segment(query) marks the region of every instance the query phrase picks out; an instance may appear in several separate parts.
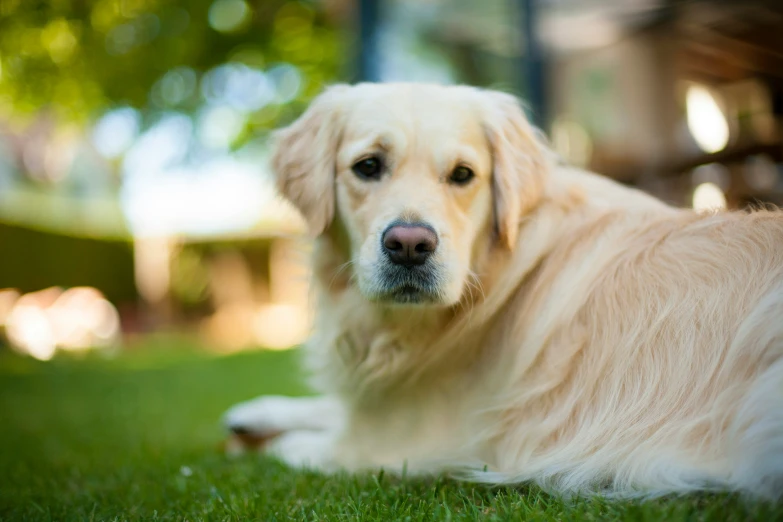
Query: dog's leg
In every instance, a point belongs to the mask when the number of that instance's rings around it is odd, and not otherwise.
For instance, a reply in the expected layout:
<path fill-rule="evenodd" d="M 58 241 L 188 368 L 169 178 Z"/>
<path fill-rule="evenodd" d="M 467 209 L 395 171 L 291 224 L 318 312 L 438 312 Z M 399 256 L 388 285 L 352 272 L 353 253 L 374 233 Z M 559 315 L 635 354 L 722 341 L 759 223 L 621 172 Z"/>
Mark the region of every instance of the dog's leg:
<path fill-rule="evenodd" d="M 336 432 L 343 422 L 345 414 L 341 403 L 335 398 L 325 396 L 296 398 L 281 396 L 264 396 L 235 405 L 227 411 L 223 418 L 224 424 L 234 435 L 229 441 L 227 449 L 231 453 L 238 453 L 247 448 L 264 448 L 273 439 L 281 438 L 280 442 L 274 441 L 278 446 L 291 447 L 295 446 L 304 447 L 308 445 L 301 442 L 304 438 L 328 432 Z M 293 438 L 285 437 L 289 432 L 300 434 Z"/>

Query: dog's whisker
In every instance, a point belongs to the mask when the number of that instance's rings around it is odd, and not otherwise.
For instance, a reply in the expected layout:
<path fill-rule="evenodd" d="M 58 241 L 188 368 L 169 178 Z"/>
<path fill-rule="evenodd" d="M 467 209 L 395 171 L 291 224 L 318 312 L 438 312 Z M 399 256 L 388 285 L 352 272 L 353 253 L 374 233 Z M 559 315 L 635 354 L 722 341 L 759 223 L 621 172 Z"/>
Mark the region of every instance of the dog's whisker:
<path fill-rule="evenodd" d="M 354 260 L 349 260 L 338 267 L 332 276 L 327 287 L 330 290 L 335 281 L 339 275 L 354 264 Z M 349 280 L 350 282 L 350 277 Z"/>

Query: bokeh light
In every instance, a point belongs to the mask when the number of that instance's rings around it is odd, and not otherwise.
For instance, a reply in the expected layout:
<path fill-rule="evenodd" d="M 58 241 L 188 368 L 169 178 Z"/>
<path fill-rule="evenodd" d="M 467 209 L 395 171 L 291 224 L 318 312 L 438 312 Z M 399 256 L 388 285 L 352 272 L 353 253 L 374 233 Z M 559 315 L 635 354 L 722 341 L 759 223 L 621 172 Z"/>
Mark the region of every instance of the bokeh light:
<path fill-rule="evenodd" d="M 23 295 L 14 300 L 3 320 L 7 337 L 14 349 L 40 360 L 50 360 L 58 350 L 80 351 L 115 347 L 120 340 L 120 318 L 117 310 L 96 288 L 76 287 L 65 290 L 55 287 Z"/>
<path fill-rule="evenodd" d="M 134 108 L 120 108 L 108 112 L 101 117 L 93 128 L 92 138 L 96 148 L 101 154 L 108 158 L 117 158 L 127 151 L 134 142 L 139 133 L 140 127 L 140 115 Z"/>
<path fill-rule="evenodd" d="M 686 98 L 687 120 L 690 131 L 695 141 L 702 150 L 709 153 L 715 153 L 725 148 L 729 140 L 729 126 L 726 118 L 714 94 L 705 87 L 697 85 L 690 85 L 687 91 Z"/>
<path fill-rule="evenodd" d="M 250 6 L 243 0 L 217 0 L 210 6 L 208 17 L 210 26 L 217 31 L 226 33 L 235 32 L 245 28 L 251 17 L 252 13 Z"/>
<path fill-rule="evenodd" d="M 275 89 L 278 89 L 280 73 L 275 68 L 266 75 L 263 71 L 252 68 L 240 63 L 230 63 L 218 67 L 206 73 L 201 80 L 201 92 L 207 103 L 215 105 L 224 104 L 245 111 L 251 111 L 260 109 L 275 99 Z"/>
<path fill-rule="evenodd" d="M 151 92 L 151 100 L 154 105 L 163 108 L 174 108 L 187 101 L 194 95 L 198 81 L 197 73 L 191 68 L 187 67 L 177 67 L 166 72 L 153 86 Z"/>
<path fill-rule="evenodd" d="M 201 164 L 175 167 L 160 170 L 150 175 L 133 175 L 127 177 L 121 192 L 122 206 L 132 231 L 137 235 L 159 235 L 186 234 L 201 236 L 246 230 L 258 222 L 265 210 L 267 202 L 276 197 L 271 181 L 259 175 L 257 166 L 232 157 L 215 159 Z"/>
<path fill-rule="evenodd" d="M 222 149 L 227 150 L 240 134 L 244 128 L 246 120 L 244 114 L 235 108 L 225 106 L 206 108 L 199 117 L 198 126 L 198 135 L 201 142 L 204 146 L 213 149 Z"/>
<path fill-rule="evenodd" d="M 725 209 L 727 205 L 727 202 L 724 194 L 720 187 L 714 183 L 706 182 L 698 185 L 694 191 L 692 204 L 694 209 L 701 212 L 707 212 Z"/>

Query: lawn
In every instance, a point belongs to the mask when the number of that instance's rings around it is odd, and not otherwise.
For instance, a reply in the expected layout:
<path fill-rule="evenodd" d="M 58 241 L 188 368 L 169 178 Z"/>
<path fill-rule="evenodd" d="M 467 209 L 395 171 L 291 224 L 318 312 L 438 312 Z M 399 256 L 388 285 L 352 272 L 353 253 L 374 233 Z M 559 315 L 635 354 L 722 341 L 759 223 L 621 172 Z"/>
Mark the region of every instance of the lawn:
<path fill-rule="evenodd" d="M 254 456 L 228 459 L 218 450 L 223 434 L 217 420 L 230 404 L 263 393 L 301 394 L 306 392 L 296 371 L 296 352 L 257 352 L 218 357 L 157 340 L 149 346 L 110 360 L 93 357 L 81 360 L 58 358 L 45 364 L 0 352 L 0 520 L 361 520 L 365 521 L 416 520 L 783 520 L 783 507 L 745 503 L 731 495 L 710 495 L 643 502 L 614 503 L 596 499 L 565 503 L 532 487 L 490 488 L 441 480 L 398 479 L 380 474 L 328 477 L 314 473 L 288 470 L 275 461 Z"/>

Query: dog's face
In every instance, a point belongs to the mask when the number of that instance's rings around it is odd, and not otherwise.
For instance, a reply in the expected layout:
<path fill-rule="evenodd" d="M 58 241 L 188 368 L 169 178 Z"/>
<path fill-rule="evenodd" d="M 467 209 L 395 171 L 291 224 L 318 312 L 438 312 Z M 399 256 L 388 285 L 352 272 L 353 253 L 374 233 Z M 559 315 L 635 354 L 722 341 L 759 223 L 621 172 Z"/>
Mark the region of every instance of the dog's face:
<path fill-rule="evenodd" d="M 540 195 L 543 170 L 539 147 L 517 103 L 508 95 L 470 88 L 412 84 L 362 84 L 352 87 L 336 85 L 321 95 L 298 121 L 281 132 L 273 162 L 281 192 L 303 212 L 314 234 L 328 233 L 336 219 L 347 240 L 348 256 L 357 286 L 368 299 L 387 303 L 452 305 L 459 301 L 473 273 L 475 260 L 484 249 L 498 247 L 513 248 L 520 220 Z"/>

